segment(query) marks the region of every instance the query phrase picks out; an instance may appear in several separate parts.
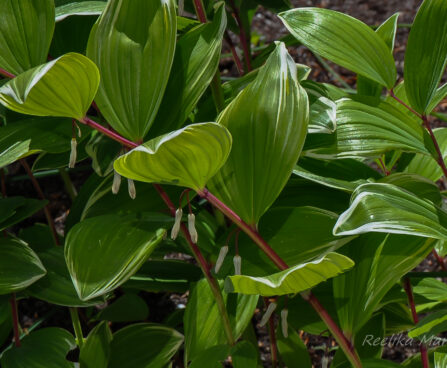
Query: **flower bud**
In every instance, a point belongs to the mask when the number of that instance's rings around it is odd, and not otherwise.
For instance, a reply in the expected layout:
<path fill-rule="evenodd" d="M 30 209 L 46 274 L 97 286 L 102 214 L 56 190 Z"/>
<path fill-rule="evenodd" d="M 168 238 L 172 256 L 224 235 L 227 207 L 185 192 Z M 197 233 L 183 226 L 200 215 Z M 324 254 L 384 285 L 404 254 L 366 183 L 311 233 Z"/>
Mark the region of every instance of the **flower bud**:
<path fill-rule="evenodd" d="M 229 249 L 228 245 L 224 245 L 226 246 L 221 247 L 218 258 L 215 265 L 215 273 L 218 273 L 222 265 L 227 254 Z"/>
<path fill-rule="evenodd" d="M 136 190 L 135 185 L 133 180 L 129 179 L 128 180 L 128 192 L 131 199 L 135 199 L 136 197 Z"/>
<path fill-rule="evenodd" d="M 268 305 L 267 309 L 262 318 L 260 324 L 261 327 L 265 325 L 269 320 L 277 306 L 278 305 L 274 302 L 273 302 Z"/>
<path fill-rule="evenodd" d="M 117 194 L 119 191 L 121 183 L 121 175 L 114 171 L 114 174 L 112 188 L 112 192 L 113 194 Z"/>
<path fill-rule="evenodd" d="M 288 314 L 288 310 L 289 309 L 285 308 L 281 311 L 281 327 L 283 336 L 286 338 L 288 337 L 288 320 L 287 322 Z"/>
<path fill-rule="evenodd" d="M 76 163 L 77 157 L 77 143 L 76 138 L 72 138 L 71 143 L 71 150 L 70 155 L 68 168 L 74 168 Z"/>
<path fill-rule="evenodd" d="M 191 213 L 189 214 L 188 215 L 188 230 L 191 237 L 192 242 L 195 244 L 197 243 L 198 239 L 198 235 L 197 231 L 195 227 L 195 215 Z"/>
<path fill-rule="evenodd" d="M 175 213 L 175 221 L 171 231 L 171 239 L 174 240 L 177 238 L 178 234 L 180 229 L 183 212 L 181 208 L 178 208 Z"/>
<path fill-rule="evenodd" d="M 233 257 L 234 271 L 235 275 L 241 275 L 241 259 L 240 255 L 236 255 Z"/>

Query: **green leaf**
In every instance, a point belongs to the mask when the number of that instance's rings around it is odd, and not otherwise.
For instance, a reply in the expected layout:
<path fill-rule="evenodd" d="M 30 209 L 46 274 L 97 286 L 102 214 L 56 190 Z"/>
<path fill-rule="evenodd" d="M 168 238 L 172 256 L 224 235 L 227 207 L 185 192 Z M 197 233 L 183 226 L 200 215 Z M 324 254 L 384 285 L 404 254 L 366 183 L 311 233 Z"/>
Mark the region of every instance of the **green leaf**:
<path fill-rule="evenodd" d="M 100 312 L 94 319 L 98 320 L 114 322 L 125 322 L 142 321 L 148 318 L 149 310 L 146 303 L 142 298 L 135 294 L 130 293 L 126 293 Z"/>
<path fill-rule="evenodd" d="M 184 318 L 185 340 L 185 362 L 193 361 L 205 351 L 213 346 L 227 343 L 224 331 L 220 313 L 213 294 L 206 280 L 202 279 L 192 288 L 185 313 Z M 239 338 L 247 327 L 252 317 L 257 304 L 258 296 L 251 296 L 222 293 L 229 316 L 231 325 L 235 339 Z M 219 282 L 220 286 L 224 283 Z"/>
<path fill-rule="evenodd" d="M 65 252 L 66 263 L 76 290 L 80 298 L 85 301 L 107 293 L 113 290 L 129 279 L 144 263 L 161 240 L 166 231 L 159 229 L 159 224 L 136 219 L 136 217 L 132 216 L 105 215 L 82 221 L 71 229 L 66 239 Z M 97 264 L 100 258 L 101 263 Z"/>
<path fill-rule="evenodd" d="M 339 319 L 342 330 L 351 335 L 355 336 L 377 310 L 384 297 L 401 277 L 418 265 L 427 255 L 433 247 L 433 240 L 404 235 L 370 233 L 361 236 L 343 248 L 345 254 L 356 263 L 353 269 L 334 279 L 333 284 L 333 291 Z"/>
<path fill-rule="evenodd" d="M 118 133 L 134 141 L 140 141 L 145 137 L 153 123 L 162 99 L 168 80 L 174 56 L 176 37 L 176 20 L 175 5 L 173 0 L 137 0 L 131 1 L 113 0 L 108 2 L 107 6 L 91 32 L 87 48 L 87 55 L 98 65 L 101 75 L 101 83 L 95 100 L 105 118 Z"/>
<path fill-rule="evenodd" d="M 233 368 L 258 368 L 257 360 L 258 352 L 256 348 L 252 344 L 247 341 L 240 341 L 233 347 L 230 354 L 232 359 Z"/>
<path fill-rule="evenodd" d="M 3 238 L 0 241 L 0 295 L 16 292 L 24 289 L 43 277 L 46 273 L 45 268 L 36 254 L 27 244 L 17 239 Z"/>
<path fill-rule="evenodd" d="M 306 142 L 304 152 L 307 156 L 321 158 L 338 158 L 379 157 L 384 153 L 393 150 L 400 150 L 408 152 L 415 152 L 429 155 L 430 151 L 425 147 L 424 140 L 425 133 L 419 122 L 407 118 L 406 114 L 390 104 L 383 102 L 376 107 L 348 99 L 342 99 L 337 102 L 337 129 L 335 133 L 322 141 Z"/>
<path fill-rule="evenodd" d="M 117 159 L 114 164 L 114 169 L 121 175 L 132 179 L 150 183 L 155 182 L 176 185 L 191 188 L 197 191 L 203 190 L 209 179 L 214 176 L 219 169 L 226 161 L 232 147 L 232 139 L 227 129 L 220 125 L 213 123 L 200 123 L 190 125 L 186 127 L 151 140 Z"/>
<path fill-rule="evenodd" d="M 19 159 L 25 156 L 29 151 L 30 139 L 25 141 L 18 141 L 7 148 L 0 153 L 0 169 L 13 163 Z"/>
<path fill-rule="evenodd" d="M 61 247 L 53 247 L 38 253 L 39 257 L 47 271 L 47 274 L 28 288 L 25 292 L 33 297 L 43 300 L 49 303 L 59 305 L 71 307 L 85 307 L 104 303 L 104 300 L 99 298 L 86 301 L 82 301 L 79 297 L 75 289 L 66 265 L 64 257 L 64 249 Z"/>
<path fill-rule="evenodd" d="M 408 332 L 408 336 L 411 338 L 421 338 L 423 335 L 427 339 L 442 332 L 446 330 L 447 324 L 447 310 L 441 310 L 429 315 L 421 320 L 413 329 Z"/>
<path fill-rule="evenodd" d="M 238 213 L 243 220 L 250 224 L 256 224 L 264 212 L 270 207 L 285 185 L 300 154 L 307 133 L 308 117 L 308 99 L 306 93 L 297 80 L 296 66 L 286 49 L 284 43 L 279 43 L 254 81 L 240 93 L 218 118 L 218 122 L 229 129 L 234 143 L 228 160 L 219 172 L 209 183 L 211 191 Z"/>
<path fill-rule="evenodd" d="M 110 362 L 108 368 L 163 368 L 167 366 L 171 358 L 177 351 L 183 342 L 183 335 L 173 329 L 161 325 L 147 324 L 134 324 L 126 327 L 114 333 L 111 345 L 111 353 Z"/>
<path fill-rule="evenodd" d="M 76 53 L 69 53 L 47 63 L 27 71 L 21 74 L 4 85 L 0 88 L 0 103 L 10 109 L 20 113 L 39 116 L 50 116 L 69 117 L 80 120 L 84 117 L 94 98 L 99 84 L 99 71 L 93 62 L 84 56 Z"/>
<path fill-rule="evenodd" d="M 340 216 L 334 228 L 334 235 L 348 235 L 369 232 L 381 232 L 405 234 L 447 240 L 447 213 L 439 207 L 428 201 L 420 198 L 409 192 L 391 184 L 374 183 L 376 184 L 365 184 L 358 187 L 352 196 L 350 208 Z"/>
<path fill-rule="evenodd" d="M 406 168 L 405 171 L 410 173 L 414 173 L 425 177 L 435 182 L 439 180 L 443 175 L 442 170 L 439 166 L 435 159 L 431 156 L 417 154 Z M 433 130 L 433 132 L 437 140 L 441 150 L 444 160 L 447 159 L 447 128 L 438 128 Z"/>
<path fill-rule="evenodd" d="M 174 260 L 148 260 L 132 278 L 124 284 L 123 287 L 131 289 L 142 290 L 149 292 L 174 292 L 185 293 L 189 288 L 190 282 L 197 282 L 203 275 L 200 269 L 196 266 L 186 262 Z"/>
<path fill-rule="evenodd" d="M 439 353 L 435 352 L 434 354 L 434 358 L 435 368 L 442 368 L 447 366 L 447 354 L 445 353 Z"/>
<path fill-rule="evenodd" d="M 422 4 L 413 23 L 408 40 L 405 56 L 404 70 L 406 94 L 412 107 L 418 112 L 422 114 L 427 113 L 431 102 L 434 98 L 441 79 L 444 73 L 447 62 L 447 25 L 445 21 L 447 14 L 447 3 L 442 0 L 425 0 Z"/>
<path fill-rule="evenodd" d="M 298 293 L 311 288 L 328 279 L 336 276 L 353 267 L 354 263 L 348 258 L 342 255 L 335 253 L 331 253 L 314 261 L 293 266 L 286 270 L 264 277 L 254 277 L 243 275 L 236 275 L 227 277 L 225 283 L 225 290 L 228 292 L 233 292 L 250 295 L 257 295 L 268 296 L 292 294 Z"/>
<path fill-rule="evenodd" d="M 364 23 L 347 15 L 332 10 L 317 8 L 298 8 L 278 14 L 286 27 L 300 42 L 314 52 L 344 67 L 390 88 L 394 86 L 396 79 L 396 69 L 393 57 L 383 39 Z"/>
<path fill-rule="evenodd" d="M 447 301 L 447 285 L 439 280 L 432 278 L 424 278 L 416 284 L 413 288 L 413 292 L 426 298 L 427 299 L 437 301 Z"/>
<path fill-rule="evenodd" d="M 288 338 L 284 337 L 282 333 L 280 327 L 277 330 L 277 345 L 281 360 L 285 363 L 287 367 L 292 367 L 299 362 L 301 368 L 311 368 L 312 366 L 311 359 L 306 346 L 298 334 L 294 329 L 290 328 L 288 330 Z"/>
<path fill-rule="evenodd" d="M 43 208 L 47 203 L 47 201 L 36 200 L 34 199 L 29 199 L 22 197 L 9 197 L 5 198 L 0 198 L 0 230 L 4 230 L 13 225 L 22 221 L 36 212 Z"/>
<path fill-rule="evenodd" d="M 13 74 L 18 75 L 46 61 L 54 29 L 54 17 L 55 9 L 53 0 L 41 0 L 37 1 L 29 0 L 0 0 L 0 7 L 2 10 L 0 14 L 0 50 L 2 50 L 0 57 L 0 67 Z"/>
<path fill-rule="evenodd" d="M 393 55 L 395 39 L 397 30 L 398 20 L 400 14 L 396 13 L 389 18 L 383 23 L 382 23 L 375 32 L 385 41 L 390 51 Z M 369 79 L 359 75 L 357 79 L 357 89 L 359 95 L 367 96 L 380 97 L 383 89 L 383 86 Z"/>
<path fill-rule="evenodd" d="M 292 265 L 300 264 L 312 261 L 336 250 L 352 240 L 352 237 L 337 237 L 331 233 L 339 215 L 332 212 L 312 207 L 277 207 L 270 210 L 262 217 L 259 223 L 259 231 L 261 235 L 275 251 L 287 264 Z M 253 276 L 265 276 L 277 272 L 277 269 L 268 258 L 252 241 L 247 235 L 239 234 L 239 252 L 242 258 L 242 274 Z M 233 270 L 232 258 L 229 254 L 220 274 L 224 275 Z M 296 235 L 300 233 L 300 242 L 296 241 Z"/>
<path fill-rule="evenodd" d="M 106 2 L 102 1 L 83 1 L 77 3 L 75 2 L 63 5 L 56 8 L 55 15 L 55 21 L 59 22 L 71 16 L 76 15 L 100 15 L 106 7 Z"/>
<path fill-rule="evenodd" d="M 21 347 L 13 347 L 4 352 L 0 361 L 3 368 L 74 368 L 74 363 L 65 359 L 68 352 L 76 347 L 75 341 L 72 335 L 66 330 L 59 328 L 44 328 L 28 335 L 21 339 Z"/>
<path fill-rule="evenodd" d="M 320 97 L 310 104 L 310 112 L 308 133 L 315 133 L 332 134 L 336 129 L 336 104 L 332 101 L 325 97 Z"/>
<path fill-rule="evenodd" d="M 222 368 L 222 364 L 221 362 L 225 361 L 228 356 L 230 352 L 230 347 L 227 345 L 217 345 L 209 348 L 200 353 L 191 363 L 188 367 L 191 368 L 201 368 L 205 366 L 208 368 Z"/>
<path fill-rule="evenodd" d="M 87 154 L 91 157 L 92 161 L 92 167 L 99 176 L 105 176 L 109 174 L 113 169 L 113 164 L 115 159 L 120 151 L 122 147 L 119 143 L 102 134 L 98 132 L 94 132 L 92 136 L 86 147 Z"/>
<path fill-rule="evenodd" d="M 112 340 L 112 334 L 108 325 L 107 322 L 101 322 L 90 332 L 81 349 L 79 358 L 80 368 L 107 368 L 110 355 L 110 344 Z"/>
<path fill-rule="evenodd" d="M 153 126 L 150 133 L 151 138 L 180 128 L 188 117 L 211 82 L 219 65 L 222 40 L 227 21 L 224 3 L 220 3 L 212 22 L 194 28 L 181 37 L 177 43 L 173 65 L 172 69 L 163 99 Z"/>

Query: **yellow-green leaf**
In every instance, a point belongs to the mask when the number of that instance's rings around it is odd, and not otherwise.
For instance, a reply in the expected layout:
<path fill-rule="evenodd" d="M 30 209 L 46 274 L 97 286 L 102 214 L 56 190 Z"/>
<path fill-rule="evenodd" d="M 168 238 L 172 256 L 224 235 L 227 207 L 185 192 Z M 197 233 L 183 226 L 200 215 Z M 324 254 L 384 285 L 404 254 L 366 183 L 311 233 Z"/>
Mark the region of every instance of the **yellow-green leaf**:
<path fill-rule="evenodd" d="M 203 190 L 208 181 L 221 167 L 225 162 L 231 149 L 231 135 L 225 127 L 214 123 L 201 123 L 190 125 L 186 127 L 151 140 L 117 159 L 114 164 L 114 168 L 119 174 L 128 178 L 149 183 L 156 182 L 188 187 L 197 191 Z"/>
<path fill-rule="evenodd" d="M 42 116 L 53 116 L 74 118 L 79 120 L 84 117 L 94 98 L 99 84 L 99 73 L 95 64 L 84 55 L 73 53 L 69 53 L 47 63 L 21 74 L 4 85 L 0 89 L 0 103 L 10 109 L 23 114 Z"/>

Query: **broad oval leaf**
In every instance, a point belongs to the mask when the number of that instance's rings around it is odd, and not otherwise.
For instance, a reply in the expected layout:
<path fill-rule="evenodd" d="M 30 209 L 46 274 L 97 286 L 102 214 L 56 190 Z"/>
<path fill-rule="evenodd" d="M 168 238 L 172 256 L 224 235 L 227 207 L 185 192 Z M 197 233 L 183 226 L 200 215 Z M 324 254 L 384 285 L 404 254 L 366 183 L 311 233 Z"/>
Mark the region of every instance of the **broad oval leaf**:
<path fill-rule="evenodd" d="M 17 112 L 30 115 L 68 117 L 80 120 L 84 117 L 94 98 L 99 84 L 99 73 L 95 64 L 83 55 L 74 53 L 69 53 L 54 60 L 25 72 L 7 83 L 0 88 L 0 102 L 6 107 Z"/>
<path fill-rule="evenodd" d="M 406 92 L 411 105 L 415 110 L 422 114 L 427 113 L 428 108 L 435 96 L 441 79 L 444 73 L 447 62 L 447 22 L 444 21 L 447 17 L 447 3 L 443 0 L 424 0 L 416 16 L 409 35 L 405 56 L 404 71 Z"/>
<path fill-rule="evenodd" d="M 264 277 L 254 277 L 243 275 L 236 275 L 227 277 L 225 283 L 225 290 L 228 292 L 233 292 L 250 295 L 257 294 L 264 296 L 268 296 L 292 294 L 298 293 L 312 288 L 320 283 L 338 275 L 346 271 L 354 266 L 354 262 L 348 258 L 340 254 L 334 253 L 330 253 L 325 256 L 311 262 L 296 265 L 286 270 Z"/>
<path fill-rule="evenodd" d="M 132 179 L 150 183 L 155 182 L 176 185 L 191 188 L 197 191 L 203 190 L 206 184 L 216 173 L 226 161 L 231 149 L 232 143 L 231 135 L 225 127 L 214 123 L 199 123 L 187 126 L 181 129 L 153 139 L 127 153 L 116 160 L 114 164 L 114 170 L 121 175 Z"/>
<path fill-rule="evenodd" d="M 66 356 L 69 351 L 75 349 L 76 345 L 75 340 L 71 334 L 67 330 L 52 327 L 46 328 L 33 332 L 21 339 L 21 347 L 13 347 L 3 353 L 0 361 L 3 368 L 74 368 L 74 363 L 67 360 Z"/>
<path fill-rule="evenodd" d="M 0 295 L 16 292 L 24 289 L 43 277 L 46 273 L 45 268 L 35 252 L 25 243 L 17 239 L 3 238 L 0 241 Z"/>
<path fill-rule="evenodd" d="M 396 81 L 396 69 L 393 57 L 383 39 L 364 23 L 347 15 L 332 10 L 317 8 L 298 8 L 278 14 L 288 30 L 304 45 L 314 52 L 344 67 L 373 80 L 391 89 Z"/>
<path fill-rule="evenodd" d="M 218 119 L 218 123 L 228 128 L 233 138 L 233 147 L 227 162 L 209 184 L 211 191 L 237 212 L 242 219 L 250 224 L 256 224 L 262 215 L 275 200 L 285 185 L 301 152 L 307 132 L 309 111 L 307 94 L 298 82 L 296 66 L 286 49 L 284 43 L 278 43 L 265 65 L 259 72 L 255 80 L 243 90 L 221 114 Z"/>
<path fill-rule="evenodd" d="M 447 214 L 444 210 L 430 202 L 392 184 L 375 183 L 361 185 L 353 193 L 350 206 L 339 218 L 334 227 L 334 235 L 341 235 L 358 234 L 368 232 L 381 232 L 405 234 L 447 240 Z"/>
<path fill-rule="evenodd" d="M 111 345 L 111 352 L 109 368 L 162 368 L 168 366 L 169 361 L 179 348 L 183 342 L 183 335 L 173 329 L 161 325 L 144 323 L 146 324 L 134 324 L 126 327 L 114 333 Z"/>
<path fill-rule="evenodd" d="M 158 224 L 140 220 L 133 216 L 106 215 L 85 220 L 79 223 L 70 230 L 66 239 L 65 252 L 65 258 L 74 286 L 81 300 L 86 301 L 105 294 L 113 290 L 125 282 L 137 271 L 150 255 L 165 233 Z"/>
<path fill-rule="evenodd" d="M 161 102 L 168 80 L 174 56 L 176 37 L 176 18 L 174 0 L 135 0 L 131 1 L 121 0 L 111 0 L 90 33 L 87 49 L 87 55 L 98 65 L 101 75 L 101 83 L 95 100 L 105 118 L 115 130 L 126 137 L 135 141 L 140 141 L 145 137 L 154 120 Z"/>
<path fill-rule="evenodd" d="M 55 8 L 53 0 L 1 0 L 0 3 L 0 67 L 12 74 L 18 75 L 46 61 L 55 25 L 54 14 L 55 16 Z"/>
<path fill-rule="evenodd" d="M 177 43 L 173 65 L 165 93 L 153 126 L 150 132 L 150 137 L 161 135 L 181 127 L 209 85 L 216 72 L 220 59 L 220 54 L 222 47 L 222 39 L 227 22 L 224 3 L 220 3 L 212 22 L 195 27 L 180 38 Z"/>
<path fill-rule="evenodd" d="M 425 133 L 421 125 L 415 120 L 410 119 L 397 108 L 385 102 L 381 103 L 376 107 L 348 99 L 337 100 L 337 129 L 334 135 L 326 135 L 323 141 L 318 140 L 312 141 L 311 135 L 304 148 L 304 152 L 307 156 L 321 158 L 343 158 L 378 157 L 385 152 L 393 150 L 401 150 L 409 152 L 415 152 L 430 155 L 429 151 L 425 146 L 424 141 Z"/>
<path fill-rule="evenodd" d="M 29 139 L 24 141 L 17 141 L 7 148 L 0 153 L 0 169 L 11 164 L 23 157 L 29 152 L 30 141 Z"/>
<path fill-rule="evenodd" d="M 104 300 L 99 298 L 86 301 L 82 301 L 79 297 L 75 289 L 66 265 L 64 257 L 64 251 L 62 247 L 53 247 L 38 254 L 48 273 L 42 278 L 27 288 L 26 293 L 35 298 L 40 299 L 53 304 L 71 307 L 85 307 L 104 303 Z"/>

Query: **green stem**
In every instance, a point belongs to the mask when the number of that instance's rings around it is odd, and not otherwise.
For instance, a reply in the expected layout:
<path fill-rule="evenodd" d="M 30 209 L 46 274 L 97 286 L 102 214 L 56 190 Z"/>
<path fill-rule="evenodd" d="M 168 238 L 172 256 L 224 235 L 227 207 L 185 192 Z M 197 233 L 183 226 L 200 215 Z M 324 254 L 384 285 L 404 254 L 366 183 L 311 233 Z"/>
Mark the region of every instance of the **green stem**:
<path fill-rule="evenodd" d="M 71 180 L 69 175 L 65 168 L 60 168 L 59 171 L 61 177 L 64 183 L 65 188 L 72 201 L 74 201 L 77 195 L 77 191 L 72 181 Z"/>
<path fill-rule="evenodd" d="M 75 334 L 78 346 L 81 349 L 83 345 L 84 341 L 84 339 L 81 324 L 79 319 L 78 310 L 77 308 L 70 307 L 69 309 L 71 318 L 72 320 L 73 327 Z"/>
<path fill-rule="evenodd" d="M 16 347 L 20 347 L 21 346 L 20 339 L 20 326 L 18 318 L 18 314 L 17 301 L 15 293 L 12 293 L 10 300 L 11 312 L 14 335 L 14 342 Z"/>

